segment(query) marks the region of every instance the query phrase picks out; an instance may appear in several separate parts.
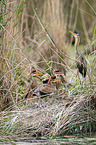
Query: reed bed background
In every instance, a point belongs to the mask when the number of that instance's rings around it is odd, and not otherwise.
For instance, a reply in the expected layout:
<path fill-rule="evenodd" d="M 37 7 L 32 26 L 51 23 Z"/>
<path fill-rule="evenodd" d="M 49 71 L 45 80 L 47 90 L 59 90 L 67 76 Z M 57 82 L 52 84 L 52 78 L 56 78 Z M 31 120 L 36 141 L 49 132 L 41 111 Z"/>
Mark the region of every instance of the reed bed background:
<path fill-rule="evenodd" d="M 0 15 L 1 49 L 0 57 L 1 61 L 0 66 L 0 111 L 1 109 L 0 118 L 0 131 L 3 136 L 14 138 L 29 136 L 37 136 L 53 137 L 57 135 L 74 134 L 78 134 L 83 135 L 96 133 L 96 88 L 96 69 L 95 65 L 96 61 L 96 21 L 95 0 L 91 0 L 87 1 L 82 0 L 50 0 L 46 1 L 40 0 L 41 1 L 35 0 L 20 0 L 14 1 L 6 0 L 2 0 L 0 4 L 1 10 Z M 80 44 L 84 45 L 82 50 L 80 46 L 82 52 L 86 54 L 88 65 L 88 73 L 85 85 L 79 83 L 75 86 L 66 87 L 65 85 L 56 91 L 56 94 L 54 94 L 44 101 L 42 99 L 39 107 L 39 98 L 33 98 L 33 104 L 26 104 L 26 100 L 24 100 L 24 91 L 29 82 L 28 82 L 30 69 L 34 68 L 38 70 L 42 73 L 47 73 L 51 74 L 54 68 L 58 68 L 66 75 L 69 82 L 73 84 L 75 77 L 75 58 L 70 57 L 69 53 L 71 48 L 70 43 L 71 45 L 73 39 L 69 33 L 70 30 L 79 30 L 81 39 Z M 66 98 L 66 94 L 72 100 L 69 104 L 65 102 Z M 40 21 L 43 23 L 43 27 L 41 27 Z M 38 21 L 36 14 L 40 20 Z M 44 26 L 47 31 L 43 28 Z"/>

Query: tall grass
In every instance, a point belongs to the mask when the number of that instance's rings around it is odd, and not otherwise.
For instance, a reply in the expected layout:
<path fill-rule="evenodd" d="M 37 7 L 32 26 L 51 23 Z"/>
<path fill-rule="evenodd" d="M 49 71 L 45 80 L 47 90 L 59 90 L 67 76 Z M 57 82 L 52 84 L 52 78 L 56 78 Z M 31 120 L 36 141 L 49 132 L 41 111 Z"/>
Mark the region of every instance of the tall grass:
<path fill-rule="evenodd" d="M 81 39 L 81 43 L 86 41 L 88 44 L 85 49 L 86 51 L 92 47 L 96 45 L 96 40 L 95 35 L 96 31 L 95 20 L 92 16 L 85 19 L 87 13 L 82 13 L 78 7 L 80 7 L 83 11 L 83 7 L 87 11 L 87 7 L 89 10 L 89 6 L 94 9 L 94 0 L 91 6 L 86 0 L 81 4 L 79 0 L 66 1 L 56 1 L 52 0 L 38 2 L 37 0 L 31 1 L 27 1 L 19 0 L 11 2 L 8 0 L 3 0 L 0 5 L 1 9 L 0 18 L 1 43 L 0 56 L 1 60 L 0 69 L 0 120 L 1 124 L 0 128 L 0 132 L 2 136 L 13 137 L 14 135 L 17 137 L 34 136 L 39 137 L 37 136 L 53 137 L 57 135 L 72 134 L 79 134 L 84 135 L 88 134 L 92 135 L 92 133 L 96 132 L 96 99 L 95 95 L 96 91 L 96 70 L 95 65 L 96 59 L 96 55 L 95 48 L 87 57 L 91 56 L 91 61 L 87 60 L 88 64 L 88 74 L 86 79 L 85 84 L 79 84 L 79 78 L 76 86 L 73 86 L 75 78 L 75 72 L 73 68 L 75 61 L 75 59 L 67 53 L 70 48 L 68 44 L 73 39 L 69 35 L 69 30 L 79 29 Z M 44 101 L 42 99 L 39 107 L 39 102 L 38 97 L 33 98 L 32 104 L 26 104 L 26 100 L 24 100 L 24 91 L 26 87 L 29 83 L 28 78 L 29 80 L 28 72 L 29 74 L 31 68 L 35 68 L 43 73 L 47 72 L 47 73 L 51 74 L 54 68 L 59 68 L 63 73 L 67 72 L 67 77 L 68 81 L 73 85 L 68 87 L 64 84 L 62 86 L 57 92 Z M 91 12 L 96 12 L 92 9 L 88 11 L 93 16 L 95 15 Z M 71 65 L 68 64 L 69 60 L 73 62 Z M 93 40 L 91 42 L 91 36 L 93 36 Z"/>

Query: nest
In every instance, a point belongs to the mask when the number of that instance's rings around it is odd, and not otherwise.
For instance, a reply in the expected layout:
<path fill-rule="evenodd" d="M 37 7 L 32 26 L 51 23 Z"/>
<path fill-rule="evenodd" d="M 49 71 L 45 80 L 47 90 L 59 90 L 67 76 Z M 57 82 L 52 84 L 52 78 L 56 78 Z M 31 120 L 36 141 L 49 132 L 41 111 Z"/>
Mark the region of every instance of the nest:
<path fill-rule="evenodd" d="M 10 134 L 17 136 L 24 137 L 24 136 L 31 137 L 29 136 L 41 137 L 39 136 L 48 137 L 53 137 L 57 135 L 61 135 L 76 134 L 84 135 L 84 134 L 96 132 L 96 101 L 95 94 L 92 95 L 94 96 L 89 97 L 89 95 L 83 94 L 79 96 L 75 94 L 75 96 L 71 89 L 72 94 L 70 95 L 70 99 L 68 102 L 68 97 L 63 97 L 57 94 L 51 96 L 46 99 L 41 99 L 40 104 L 39 106 L 39 99 L 37 98 L 33 98 L 31 106 L 27 101 L 27 105 L 25 101 L 21 102 L 20 106 L 19 108 L 18 104 L 14 110 L 6 111 L 2 111 L 1 114 L 0 120 L 1 124 L 1 128 L 0 129 L 3 134 L 5 133 Z"/>

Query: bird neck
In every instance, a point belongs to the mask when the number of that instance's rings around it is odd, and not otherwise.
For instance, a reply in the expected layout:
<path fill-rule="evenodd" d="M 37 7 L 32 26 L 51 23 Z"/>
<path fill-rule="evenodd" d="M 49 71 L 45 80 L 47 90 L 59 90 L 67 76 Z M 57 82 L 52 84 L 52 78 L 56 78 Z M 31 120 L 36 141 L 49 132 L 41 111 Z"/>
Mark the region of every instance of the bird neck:
<path fill-rule="evenodd" d="M 75 41 L 75 53 L 76 59 L 79 58 L 79 49 L 78 51 L 79 40 L 77 38 Z"/>
<path fill-rule="evenodd" d="M 75 52 L 76 60 L 79 56 L 79 52 L 77 46 L 75 44 Z"/>
<path fill-rule="evenodd" d="M 32 77 L 34 76 L 31 76 L 31 80 L 32 82 L 37 81 Z"/>
<path fill-rule="evenodd" d="M 62 74 L 61 77 L 62 82 L 64 83 L 68 83 L 68 82 L 64 74 Z"/>

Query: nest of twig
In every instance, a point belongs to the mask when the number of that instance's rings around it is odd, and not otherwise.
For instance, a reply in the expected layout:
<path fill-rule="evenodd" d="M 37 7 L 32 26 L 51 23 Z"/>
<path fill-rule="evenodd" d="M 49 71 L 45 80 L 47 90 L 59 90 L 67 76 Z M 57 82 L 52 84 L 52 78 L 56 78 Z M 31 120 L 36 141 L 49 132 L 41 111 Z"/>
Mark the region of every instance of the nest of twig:
<path fill-rule="evenodd" d="M 90 134 L 96 131 L 96 100 L 95 93 L 93 90 L 93 95 L 88 94 L 88 92 L 86 93 L 83 92 L 81 95 L 76 95 L 76 91 L 74 95 L 74 89 L 72 90 L 71 88 L 70 94 L 70 98 L 68 102 L 68 100 L 69 96 L 64 98 L 64 96 L 62 99 L 62 93 L 53 95 L 49 97 L 47 97 L 46 101 L 45 98 L 40 101 L 40 106 L 39 103 L 39 99 L 35 98 L 33 98 L 32 103 L 30 106 L 28 103 L 24 106 L 25 101 L 20 104 L 20 109 L 18 104 L 16 109 L 12 110 L 9 112 L 4 110 L 1 114 L 0 120 L 1 124 L 1 128 L 0 129 L 3 134 L 11 134 L 13 135 L 22 137 L 27 136 L 36 136 L 36 137 L 40 136 L 53 137 L 56 135 L 60 135 L 67 134 L 65 135 L 72 134 L 81 134 L 81 135 L 85 134 L 90 133 Z"/>

